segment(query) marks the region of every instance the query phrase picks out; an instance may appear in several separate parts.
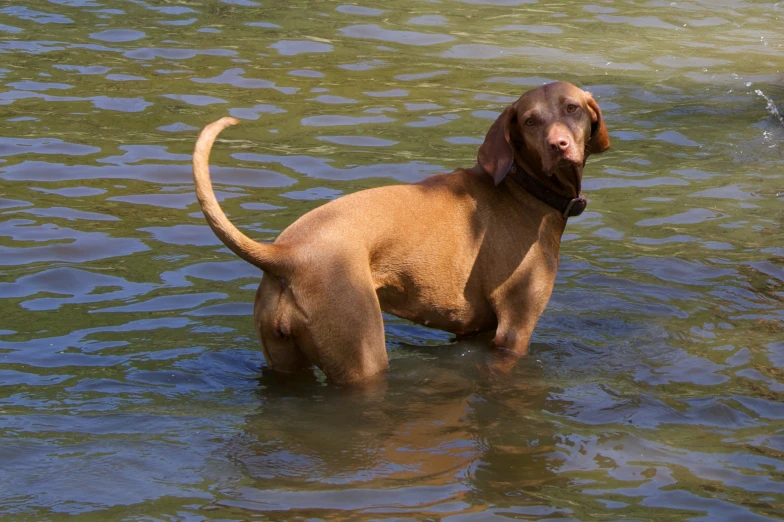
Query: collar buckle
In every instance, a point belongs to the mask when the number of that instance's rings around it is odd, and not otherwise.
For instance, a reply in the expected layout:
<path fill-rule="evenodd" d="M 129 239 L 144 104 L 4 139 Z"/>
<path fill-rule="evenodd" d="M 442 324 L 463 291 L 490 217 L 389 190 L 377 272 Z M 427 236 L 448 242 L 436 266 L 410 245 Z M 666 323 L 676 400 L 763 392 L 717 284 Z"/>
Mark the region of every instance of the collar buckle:
<path fill-rule="evenodd" d="M 570 200 L 563 212 L 562 215 L 566 220 L 569 217 L 579 216 L 585 209 L 587 205 L 587 201 L 585 197 L 580 194 L 578 197 Z"/>

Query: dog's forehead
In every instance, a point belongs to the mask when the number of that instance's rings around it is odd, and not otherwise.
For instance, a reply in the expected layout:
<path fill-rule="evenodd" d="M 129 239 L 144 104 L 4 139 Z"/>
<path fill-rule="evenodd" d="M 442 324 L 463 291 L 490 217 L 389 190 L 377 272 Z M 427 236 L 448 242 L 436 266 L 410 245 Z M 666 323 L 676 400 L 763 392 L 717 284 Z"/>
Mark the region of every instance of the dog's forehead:
<path fill-rule="evenodd" d="M 543 85 L 530 90 L 523 94 L 517 101 L 518 110 L 523 111 L 527 110 L 535 104 L 547 104 L 547 105 L 560 103 L 565 97 L 574 98 L 578 100 L 582 100 L 584 95 L 582 90 L 578 87 L 570 83 L 561 81 Z"/>

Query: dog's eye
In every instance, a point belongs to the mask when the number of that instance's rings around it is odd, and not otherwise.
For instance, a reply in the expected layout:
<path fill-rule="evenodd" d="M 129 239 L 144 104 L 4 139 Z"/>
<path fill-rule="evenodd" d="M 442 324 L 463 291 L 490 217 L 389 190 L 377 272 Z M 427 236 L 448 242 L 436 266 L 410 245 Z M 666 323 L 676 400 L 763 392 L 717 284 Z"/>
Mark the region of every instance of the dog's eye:
<path fill-rule="evenodd" d="M 573 104 L 569 104 L 567 107 L 567 113 L 574 113 L 577 109 L 578 108 L 577 105 Z"/>
<path fill-rule="evenodd" d="M 525 121 L 525 125 L 529 127 L 534 126 L 536 122 L 535 121 L 533 118 L 529 118 Z"/>

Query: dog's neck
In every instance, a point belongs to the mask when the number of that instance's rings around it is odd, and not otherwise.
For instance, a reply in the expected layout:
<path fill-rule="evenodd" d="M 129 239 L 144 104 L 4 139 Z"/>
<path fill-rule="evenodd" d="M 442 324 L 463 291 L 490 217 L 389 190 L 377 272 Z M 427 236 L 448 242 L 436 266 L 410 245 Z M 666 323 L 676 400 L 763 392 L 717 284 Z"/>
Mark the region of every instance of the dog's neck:
<path fill-rule="evenodd" d="M 510 168 L 508 176 L 527 192 L 557 210 L 565 218 L 581 215 L 588 203 L 581 192 L 582 165 L 559 167 L 553 175 L 547 175 L 543 173 L 538 174 L 516 155 L 515 159 Z"/>
<path fill-rule="evenodd" d="M 545 172 L 540 168 L 536 168 L 531 164 L 536 162 L 528 159 L 517 150 L 514 150 L 514 160 L 512 166 L 535 178 L 539 182 L 550 190 L 562 196 L 570 199 L 579 197 L 581 190 L 582 176 L 585 159 L 581 165 L 574 165 L 570 164 L 557 166 L 552 172 Z"/>

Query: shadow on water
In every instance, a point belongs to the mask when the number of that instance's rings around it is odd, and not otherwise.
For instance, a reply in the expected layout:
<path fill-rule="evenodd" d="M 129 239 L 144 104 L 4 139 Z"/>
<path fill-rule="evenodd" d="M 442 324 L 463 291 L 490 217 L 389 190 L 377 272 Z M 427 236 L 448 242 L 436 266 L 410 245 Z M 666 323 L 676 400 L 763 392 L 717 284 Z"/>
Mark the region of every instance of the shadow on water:
<path fill-rule="evenodd" d="M 410 513 L 419 516 L 437 516 L 482 510 L 512 496 L 519 507 L 542 504 L 536 495 L 542 486 L 559 487 L 570 481 L 553 473 L 557 430 L 551 415 L 563 414 L 566 403 L 552 396 L 558 389 L 541 380 L 541 369 L 535 358 L 525 359 L 505 376 L 489 370 L 493 357 L 484 339 L 460 341 L 440 349 L 400 346 L 387 378 L 365 388 L 343 389 L 327 386 L 315 379 L 282 380 L 275 376 L 263 375 L 258 390 L 259 410 L 246 418 L 241 433 L 226 446 L 231 459 L 241 465 L 252 484 L 223 493 L 232 498 L 219 503 L 267 514 L 285 511 L 287 516 L 323 516 L 329 511 L 386 515 Z"/>

